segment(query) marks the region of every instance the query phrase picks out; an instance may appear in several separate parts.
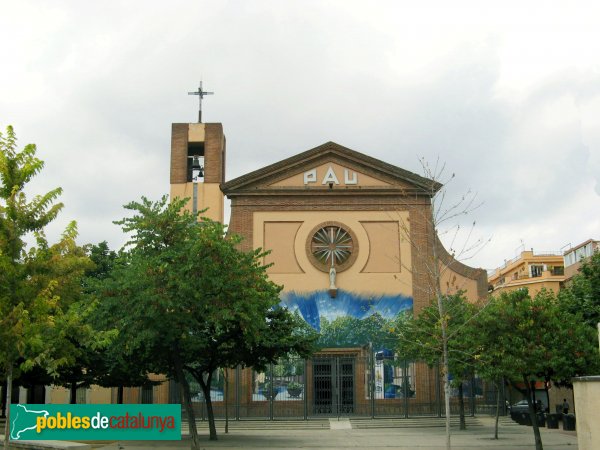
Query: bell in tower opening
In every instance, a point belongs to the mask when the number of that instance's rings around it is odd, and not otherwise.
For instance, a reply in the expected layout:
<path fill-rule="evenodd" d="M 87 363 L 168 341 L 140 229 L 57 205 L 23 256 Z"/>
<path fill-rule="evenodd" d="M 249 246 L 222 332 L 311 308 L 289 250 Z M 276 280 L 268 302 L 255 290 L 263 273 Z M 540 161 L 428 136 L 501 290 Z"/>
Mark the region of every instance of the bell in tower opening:
<path fill-rule="evenodd" d="M 202 181 L 204 177 L 204 155 L 193 155 L 188 157 L 188 181 L 197 182 Z"/>

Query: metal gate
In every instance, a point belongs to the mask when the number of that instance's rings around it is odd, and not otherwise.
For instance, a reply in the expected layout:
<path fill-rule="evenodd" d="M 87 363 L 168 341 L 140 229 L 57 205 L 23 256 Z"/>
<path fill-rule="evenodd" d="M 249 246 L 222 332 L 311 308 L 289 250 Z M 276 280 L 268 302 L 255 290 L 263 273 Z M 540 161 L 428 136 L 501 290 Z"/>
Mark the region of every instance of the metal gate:
<path fill-rule="evenodd" d="M 354 413 L 355 397 L 355 357 L 339 356 L 331 356 L 327 357 L 315 357 L 313 360 L 313 413 L 333 415 L 350 414 Z"/>

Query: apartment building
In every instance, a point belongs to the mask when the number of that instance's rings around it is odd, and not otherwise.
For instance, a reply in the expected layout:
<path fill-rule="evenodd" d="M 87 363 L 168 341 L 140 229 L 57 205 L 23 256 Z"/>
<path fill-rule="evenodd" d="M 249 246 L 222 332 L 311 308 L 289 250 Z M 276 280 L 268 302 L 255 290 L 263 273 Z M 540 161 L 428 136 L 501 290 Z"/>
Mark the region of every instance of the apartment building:
<path fill-rule="evenodd" d="M 503 292 L 508 292 L 523 288 L 527 288 L 532 296 L 536 295 L 543 288 L 557 293 L 565 279 L 565 267 L 562 253 L 558 251 L 535 251 L 533 249 L 522 251 L 519 255 L 512 259 L 507 261 L 500 267 L 488 274 L 488 290 L 496 294 Z"/>

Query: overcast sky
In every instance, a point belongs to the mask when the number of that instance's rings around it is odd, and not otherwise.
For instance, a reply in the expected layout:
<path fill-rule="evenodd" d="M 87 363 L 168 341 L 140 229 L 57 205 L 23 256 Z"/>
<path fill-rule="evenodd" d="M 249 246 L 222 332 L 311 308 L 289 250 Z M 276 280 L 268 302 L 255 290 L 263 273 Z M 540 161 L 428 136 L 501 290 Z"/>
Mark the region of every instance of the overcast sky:
<path fill-rule="evenodd" d="M 451 1 L 129 1 L 3 1 L 0 17 L 0 129 L 13 124 L 21 145 L 34 142 L 47 166 L 32 186 L 31 194 L 62 186 L 65 209 L 48 234 L 55 237 L 70 219 L 78 221 L 81 243 L 108 241 L 112 248 L 120 248 L 125 239 L 113 221 L 125 215 L 122 205 L 143 195 L 156 199 L 169 191 L 170 123 L 197 121 L 197 97 L 188 96 L 203 78 L 205 90 L 216 92 L 203 102 L 203 122 L 222 122 L 227 138 L 227 180 L 314 147 L 329 140 L 420 174 L 419 157 L 446 162 L 446 175 L 456 174 L 447 191 L 454 198 L 471 189 L 483 203 L 467 220 L 476 220 L 476 237 L 492 240 L 467 263 L 491 270 L 524 248 L 547 251 L 600 236 L 600 2 L 596 1 Z"/>

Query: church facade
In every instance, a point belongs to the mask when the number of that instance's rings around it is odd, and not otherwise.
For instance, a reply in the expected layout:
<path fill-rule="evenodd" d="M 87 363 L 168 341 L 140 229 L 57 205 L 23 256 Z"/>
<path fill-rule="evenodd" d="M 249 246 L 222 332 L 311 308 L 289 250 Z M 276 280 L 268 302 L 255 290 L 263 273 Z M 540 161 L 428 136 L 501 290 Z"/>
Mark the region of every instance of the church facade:
<path fill-rule="evenodd" d="M 262 248 L 271 252 L 264 258 L 270 279 L 282 286 L 281 304 L 300 315 L 308 324 L 321 333 L 320 352 L 308 361 L 283 361 L 265 373 L 256 373 L 250 369 L 223 372 L 222 377 L 232 381 L 229 393 L 216 376 L 213 401 L 219 414 L 219 402 L 228 398 L 240 417 L 307 416 L 323 414 L 434 414 L 442 396 L 438 371 L 418 362 L 405 361 L 394 352 L 394 323 L 409 311 L 416 314 L 435 297 L 433 263 L 439 266 L 443 293 L 463 291 L 472 302 L 487 295 L 486 271 L 468 267 L 453 259 L 435 235 L 432 223 L 432 196 L 443 186 L 433 181 L 333 142 L 329 142 L 229 181 L 225 180 L 225 139 L 221 124 L 173 124 L 171 158 L 171 197 L 191 197 L 190 209 L 197 211 L 209 208 L 204 215 L 223 222 L 224 196 L 231 201 L 230 232 L 242 235 L 242 249 Z M 475 387 L 466 388 L 476 402 Z"/>

